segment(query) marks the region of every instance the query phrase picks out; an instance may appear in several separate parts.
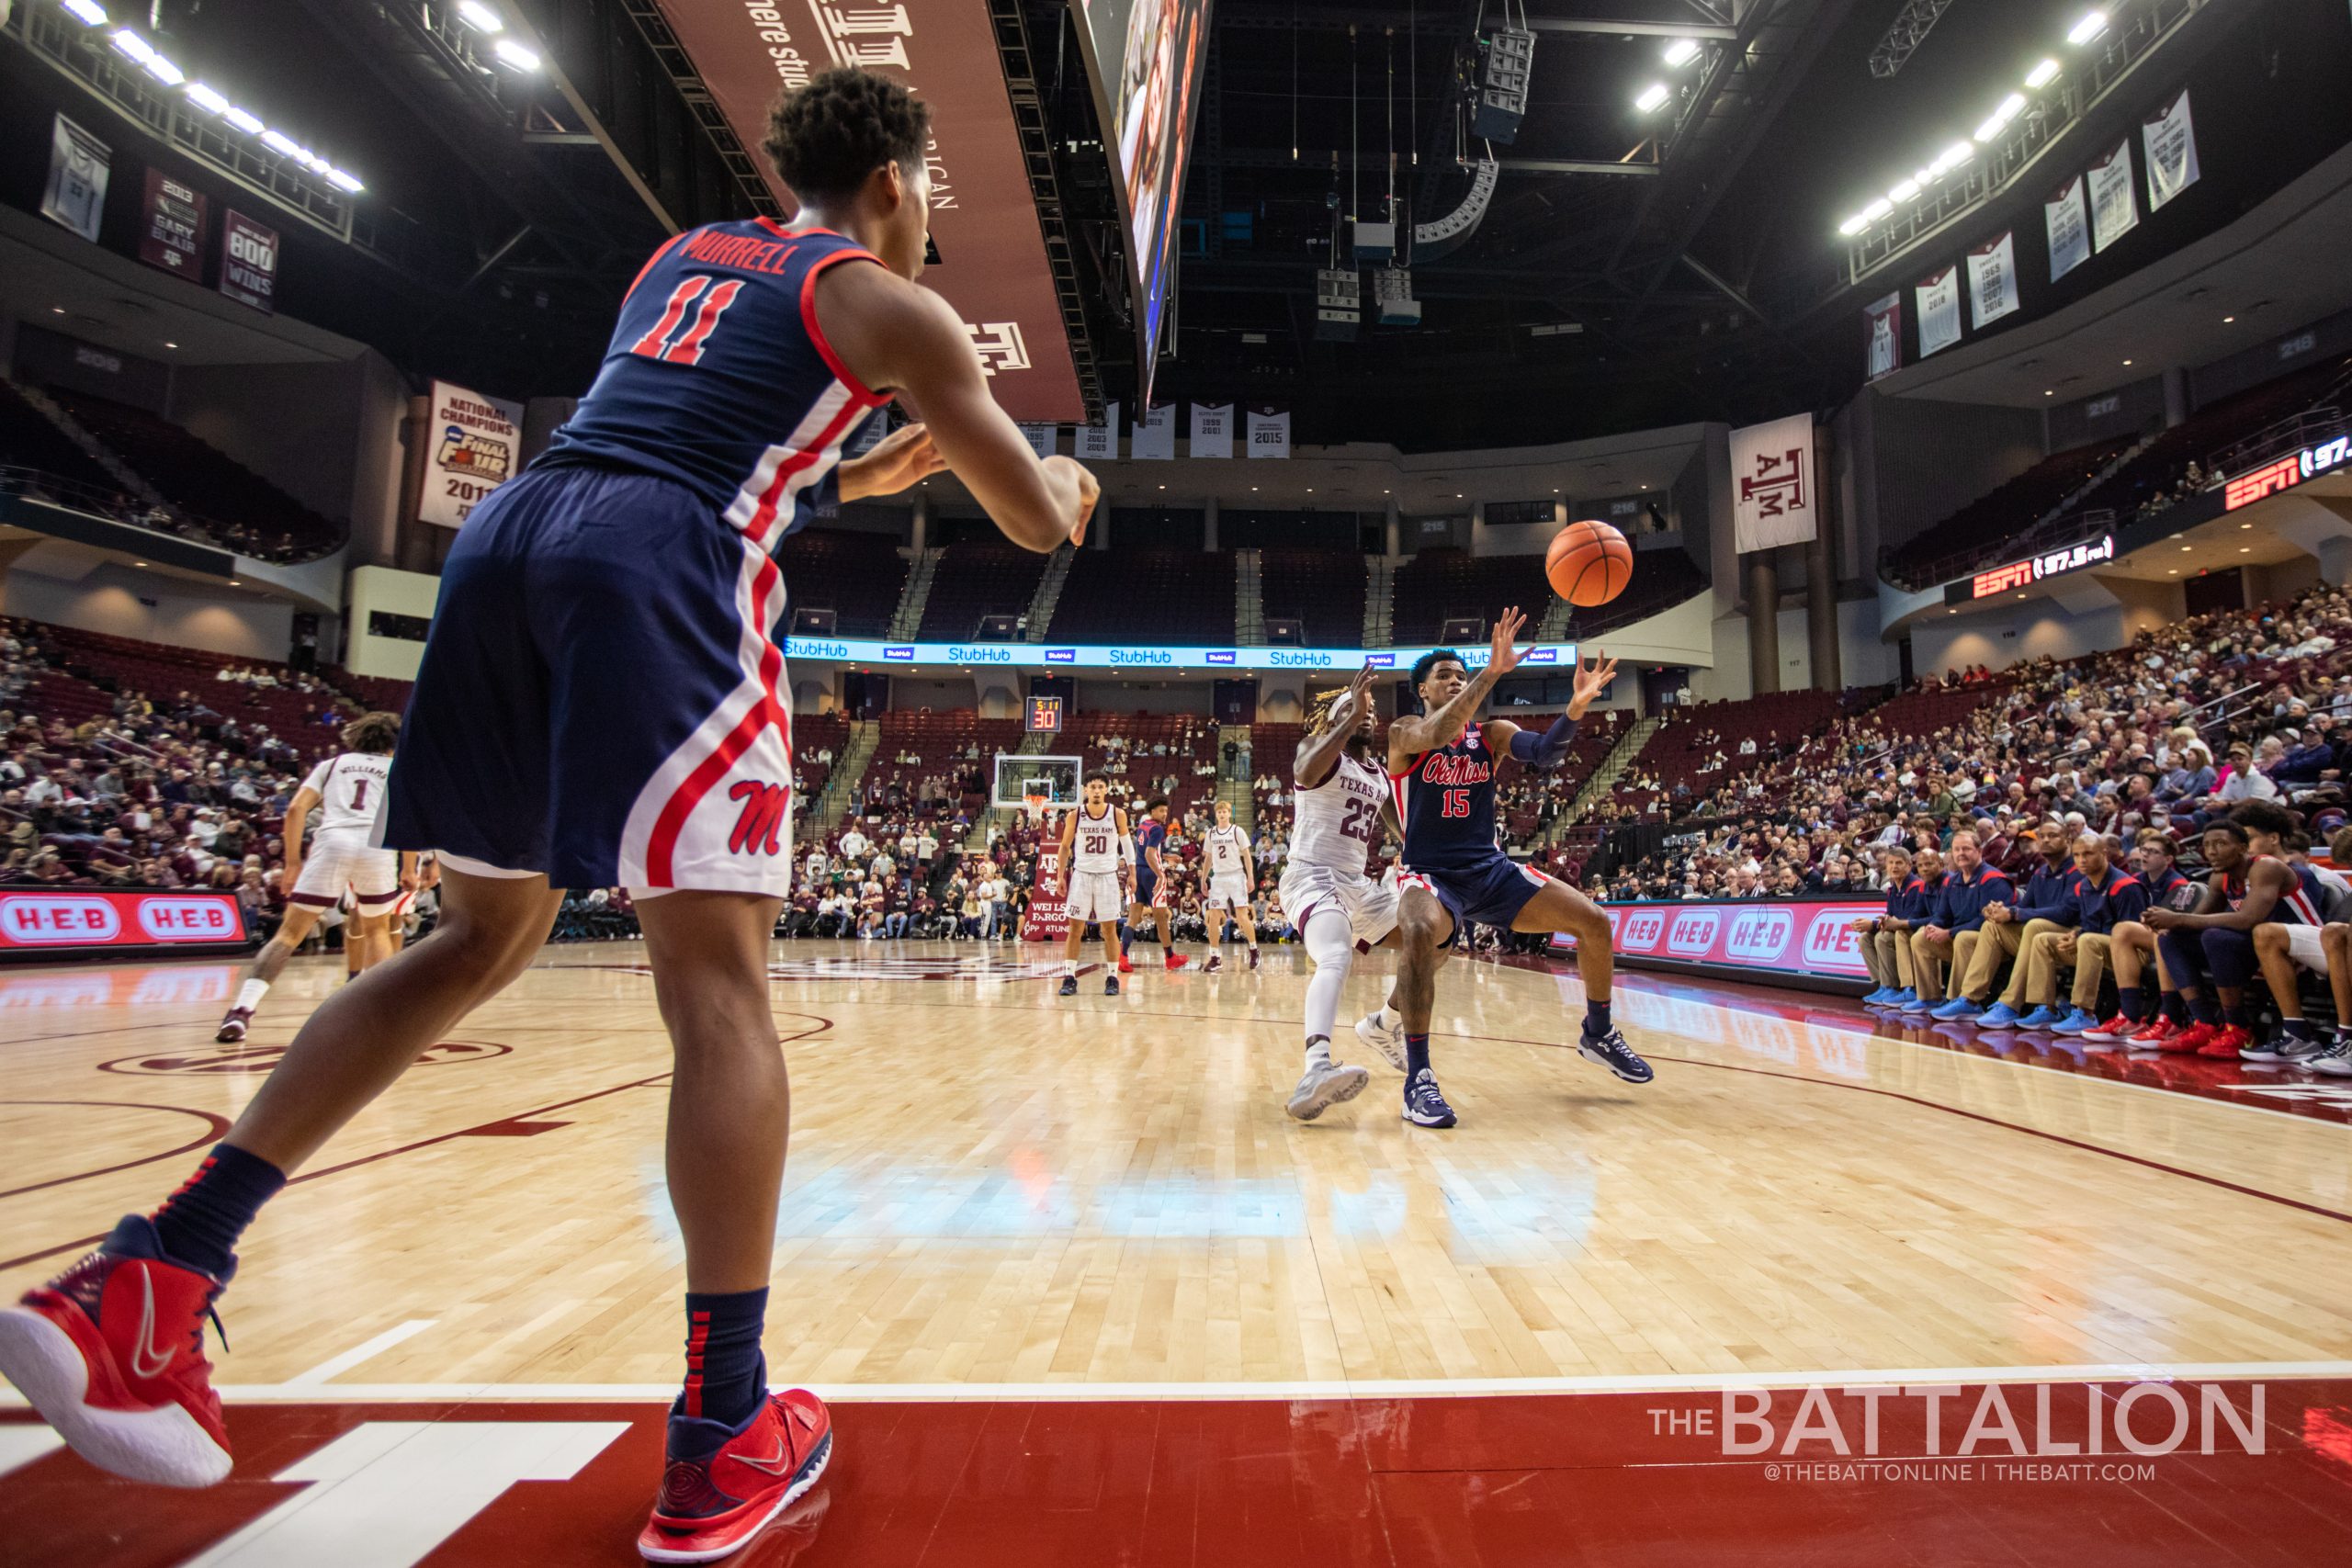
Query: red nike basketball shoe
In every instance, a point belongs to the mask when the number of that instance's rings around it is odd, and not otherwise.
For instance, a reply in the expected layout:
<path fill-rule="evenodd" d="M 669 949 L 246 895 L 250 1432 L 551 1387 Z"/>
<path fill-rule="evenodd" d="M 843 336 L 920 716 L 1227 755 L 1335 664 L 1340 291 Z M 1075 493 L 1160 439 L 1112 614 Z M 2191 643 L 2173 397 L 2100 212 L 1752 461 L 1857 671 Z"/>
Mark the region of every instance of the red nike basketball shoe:
<path fill-rule="evenodd" d="M 202 1345 L 202 1327 L 216 1298 L 228 1281 L 164 1258 L 150 1220 L 126 1215 L 96 1250 L 0 1314 L 0 1371 L 74 1450 L 97 1467 L 139 1481 L 188 1488 L 211 1485 L 228 1476 L 232 1463 L 220 1406 Z"/>
<path fill-rule="evenodd" d="M 735 1552 L 818 1481 L 834 1449 L 829 1411 L 818 1395 L 801 1388 L 771 1394 L 743 1430 L 730 1435 L 716 1422 L 673 1416 L 669 1423 L 664 1476 L 651 1516 L 638 1540 L 641 1557 L 655 1563 L 690 1563 L 714 1561 Z"/>

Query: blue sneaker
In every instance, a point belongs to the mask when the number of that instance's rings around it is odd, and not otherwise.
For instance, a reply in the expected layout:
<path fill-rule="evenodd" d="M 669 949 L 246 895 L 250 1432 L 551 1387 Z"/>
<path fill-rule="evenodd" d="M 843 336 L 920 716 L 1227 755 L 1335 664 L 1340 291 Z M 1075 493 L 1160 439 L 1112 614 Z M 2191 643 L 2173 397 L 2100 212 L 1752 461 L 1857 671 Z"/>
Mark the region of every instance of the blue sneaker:
<path fill-rule="evenodd" d="M 1595 1034 L 1588 1029 L 1579 1033 L 1578 1052 L 1583 1058 L 1605 1067 L 1622 1080 L 1635 1084 L 1648 1083 L 1654 1077 L 1654 1070 L 1632 1048 L 1621 1032 L 1612 1028 L 1603 1034 Z"/>
<path fill-rule="evenodd" d="M 1411 1077 L 1405 1089 L 1402 1114 L 1404 1120 L 1417 1126 L 1431 1128 L 1451 1128 L 1456 1124 L 1455 1114 L 1441 1094 L 1431 1070 L 1425 1066 Z"/>
<path fill-rule="evenodd" d="M 1907 1014 L 1916 1013 L 1929 1013 L 1940 1004 L 1930 998 L 1917 997 L 1915 992 L 1911 999 L 1903 1005 L 1900 1010 Z"/>
<path fill-rule="evenodd" d="M 2099 1021 L 2090 1011 L 2075 1006 L 2066 1015 L 2048 1026 L 2053 1033 L 2064 1035 L 2079 1035 L 2097 1026 Z"/>
<path fill-rule="evenodd" d="M 1962 996 L 1945 1002 L 1930 1010 L 1930 1016 L 1939 1021 L 1948 1021 L 1977 1020 L 1984 1010 L 1980 1004 Z"/>
<path fill-rule="evenodd" d="M 2020 1021 L 2015 1010 L 2004 1002 L 1998 1002 L 1976 1015 L 1975 1021 L 1979 1027 L 1989 1030 L 2003 1031 L 2020 1027 Z M 1953 1013 L 1952 1017 L 1966 1017 L 1965 1013 Z M 1939 1017 L 1945 1016 L 1939 1012 Z"/>
<path fill-rule="evenodd" d="M 2045 1030 L 2051 1028 L 2065 1015 L 2064 1011 L 2053 1005 L 2046 1004 L 2035 1008 L 2018 1019 L 2018 1027 L 2022 1030 Z"/>
<path fill-rule="evenodd" d="M 1912 987 L 1905 987 L 1897 989 L 1890 994 L 1886 1005 L 1892 1008 L 1904 1008 L 1917 1000 L 1916 990 Z"/>
<path fill-rule="evenodd" d="M 1861 998 L 1863 1005 L 1872 1007 L 1883 1005 L 1889 1001 L 1894 987 L 1879 987 Z"/>

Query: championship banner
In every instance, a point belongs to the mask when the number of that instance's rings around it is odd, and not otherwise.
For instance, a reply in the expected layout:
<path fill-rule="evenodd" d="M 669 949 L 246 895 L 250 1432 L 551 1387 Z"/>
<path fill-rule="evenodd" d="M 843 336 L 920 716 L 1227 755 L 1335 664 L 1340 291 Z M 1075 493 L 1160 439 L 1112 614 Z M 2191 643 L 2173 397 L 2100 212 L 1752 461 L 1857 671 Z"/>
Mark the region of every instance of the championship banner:
<path fill-rule="evenodd" d="M 2086 172 L 2093 243 L 2099 252 L 2108 250 L 2136 226 L 2139 220 L 2131 166 L 2129 139 L 2117 144 L 2110 155 Z"/>
<path fill-rule="evenodd" d="M 432 388 L 425 481 L 417 513 L 421 522 L 454 528 L 462 525 L 471 510 L 519 468 L 523 410 L 521 405 L 492 399 L 436 379 Z"/>
<path fill-rule="evenodd" d="M 1866 308 L 1866 379 L 1874 381 L 1900 368 L 1902 362 L 1901 294 L 1899 290 L 1884 297 Z"/>
<path fill-rule="evenodd" d="M 1235 406 L 1231 405 L 1204 405 L 1191 404 L 1190 456 L 1194 458 L 1231 459 L 1232 455 Z"/>
<path fill-rule="evenodd" d="M 1063 942 L 1067 936 L 1068 922 L 1066 903 L 1060 890 L 1058 866 L 1058 826 L 1048 821 L 1039 844 L 1030 901 L 1023 917 L 1021 937 L 1025 942 Z"/>
<path fill-rule="evenodd" d="M 2019 305 L 2012 232 L 2004 232 L 1997 240 L 1969 253 L 1967 259 L 1969 293 L 1973 327 L 1981 333 L 1986 324 L 2018 310 Z"/>
<path fill-rule="evenodd" d="M 268 314 L 275 312 L 275 288 L 278 267 L 279 243 L 277 232 L 249 219 L 232 209 L 225 209 L 218 289 L 226 297 Z"/>
<path fill-rule="evenodd" d="M 2050 276 L 2053 282 L 2090 258 L 2091 252 L 2083 177 L 2077 175 L 2043 204 L 2050 260 Z"/>
<path fill-rule="evenodd" d="M 2188 91 L 2185 87 L 2171 106 L 2143 119 L 2143 134 L 2151 213 L 2158 209 L 2200 178 Z"/>
<path fill-rule="evenodd" d="M 1851 922 L 1885 914 L 1884 899 L 1863 902 L 1815 900 L 1639 903 L 1604 906 L 1611 925 L 1613 952 L 1620 961 L 1766 973 L 1865 982 L 1870 978 Z M 1554 948 L 1573 950 L 1574 939 L 1561 934 L 1554 939 Z"/>
<path fill-rule="evenodd" d="M 110 169 L 110 147 L 60 113 L 54 117 L 51 164 L 40 208 L 41 214 L 92 243 L 98 240 Z"/>
<path fill-rule="evenodd" d="M 1057 447 L 1058 425 L 1051 423 L 1024 423 L 1018 427 L 1036 455 L 1041 458 L 1056 456 Z"/>
<path fill-rule="evenodd" d="M 1080 425 L 1075 430 L 1075 455 L 1081 459 L 1113 461 L 1118 458 L 1118 438 L 1122 404 L 1114 400 L 1105 404 L 1104 422 L 1099 425 Z"/>
<path fill-rule="evenodd" d="M 1948 266 L 1916 285 L 1916 307 L 1917 311 L 1919 351 L 1922 359 L 1961 341 L 1962 332 L 1957 267 Z"/>
<path fill-rule="evenodd" d="M 729 124 L 786 211 L 798 204 L 758 151 L 778 91 L 799 87 L 832 66 L 855 66 L 888 76 L 910 88 L 932 110 L 932 139 L 924 152 L 931 183 L 929 226 L 935 251 L 923 282 L 951 303 L 976 340 L 994 398 L 1017 421 L 1073 420 L 1082 416 L 1083 405 L 998 46 L 991 8 L 969 0 L 657 0 L 660 12 Z"/>
<path fill-rule="evenodd" d="M 1157 404 L 1148 406 L 1142 421 L 1130 429 L 1130 457 L 1135 460 L 1171 460 L 1175 457 L 1174 404 Z"/>
<path fill-rule="evenodd" d="M 1734 481 L 1736 552 L 1740 554 L 1813 540 L 1818 525 L 1814 468 L 1815 424 L 1809 412 L 1732 431 L 1730 440 Z"/>
<path fill-rule="evenodd" d="M 0 893 L 0 953 L 51 957 L 79 951 L 243 945 L 248 941 L 237 899 L 231 895 L 204 892 L 123 892 L 89 889 L 21 889 Z"/>
<path fill-rule="evenodd" d="M 1247 455 L 1250 458 L 1288 458 L 1291 454 L 1291 415 L 1288 410 L 1278 410 L 1269 406 L 1259 405 L 1250 408 L 1247 420 L 1248 448 Z"/>

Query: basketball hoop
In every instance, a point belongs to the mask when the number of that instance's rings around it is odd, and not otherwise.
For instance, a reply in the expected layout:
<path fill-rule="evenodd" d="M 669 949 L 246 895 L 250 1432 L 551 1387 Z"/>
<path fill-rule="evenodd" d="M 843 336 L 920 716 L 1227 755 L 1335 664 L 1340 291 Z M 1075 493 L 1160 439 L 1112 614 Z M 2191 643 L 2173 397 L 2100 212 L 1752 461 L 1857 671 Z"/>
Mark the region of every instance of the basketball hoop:
<path fill-rule="evenodd" d="M 1040 823 L 1044 820 L 1048 798 L 1044 793 L 1027 793 L 1023 796 L 1028 822 Z"/>

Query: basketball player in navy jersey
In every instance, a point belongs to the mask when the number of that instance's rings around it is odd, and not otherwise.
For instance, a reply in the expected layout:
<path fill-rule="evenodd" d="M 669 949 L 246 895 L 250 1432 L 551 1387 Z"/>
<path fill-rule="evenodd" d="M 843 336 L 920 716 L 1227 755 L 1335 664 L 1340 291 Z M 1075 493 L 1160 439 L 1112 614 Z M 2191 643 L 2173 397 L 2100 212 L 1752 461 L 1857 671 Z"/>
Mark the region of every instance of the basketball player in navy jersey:
<path fill-rule="evenodd" d="M 1172 972 L 1184 967 L 1189 960 L 1174 952 L 1171 939 L 1172 913 L 1170 904 L 1170 887 L 1163 857 L 1168 838 L 1169 803 L 1163 796 L 1148 800 L 1144 816 L 1134 833 L 1134 885 L 1128 918 L 1120 933 L 1120 973 L 1133 972 L 1128 952 L 1138 922 L 1152 920 L 1163 952 L 1164 969 Z"/>
<path fill-rule="evenodd" d="M 1615 663 L 1602 656 L 1578 663 L 1566 712 L 1540 735 L 1505 720 L 1476 717 L 1497 682 L 1521 660 L 1512 642 L 1525 617 L 1514 607 L 1505 611 L 1494 628 L 1487 664 L 1474 677 L 1453 649 L 1436 649 L 1416 660 L 1411 680 L 1424 712 L 1394 720 L 1386 737 L 1389 781 L 1405 837 L 1397 871 L 1400 970 L 1387 1007 L 1359 1023 L 1358 1034 L 1406 1073 L 1403 1118 L 1421 1127 L 1452 1127 L 1457 1118 L 1440 1092 L 1430 1064 L 1428 1040 L 1436 967 L 1472 921 L 1517 931 L 1573 934 L 1588 1001 L 1578 1052 L 1630 1083 L 1646 1083 L 1654 1074 L 1613 1027 L 1610 1013 L 1613 959 L 1606 914 L 1576 889 L 1504 854 L 1497 843 L 1495 770 L 1504 756 L 1544 770 L 1564 761 L 1580 718 L 1614 676 Z"/>
<path fill-rule="evenodd" d="M 955 310 L 915 283 L 926 249 L 928 107 L 887 79 L 844 69 L 778 100 L 763 147 L 802 205 L 794 221 L 723 221 L 679 234 L 655 254 L 626 298 L 602 372 L 548 451 L 475 510 L 452 550 L 393 771 L 385 838 L 393 848 L 440 852 L 444 915 L 434 937 L 372 968 L 318 1009 L 222 1142 L 155 1214 L 126 1216 L 91 1256 L 0 1316 L 0 1369 L 81 1454 L 122 1476 L 186 1486 L 220 1482 L 232 1463 L 201 1325 L 233 1273 L 238 1235 L 294 1171 L 448 1031 L 526 969 L 546 941 L 565 887 L 630 887 L 673 1047 L 666 1174 L 685 1256 L 686 1366 L 652 1516 L 637 1543 L 649 1561 L 697 1562 L 729 1555 L 814 1482 L 833 1450 L 829 1412 L 809 1392 L 768 1393 L 761 1343 L 790 1107 L 767 987 L 769 940 L 790 881 L 790 690 L 774 630 L 786 601 L 773 548 L 825 498 L 891 493 L 949 466 L 1014 542 L 1041 552 L 1081 537 L 1098 490 L 1075 462 L 1038 458 L 991 396 Z M 841 448 L 856 423 L 900 394 L 924 421 L 848 463 Z M 517 1324 L 545 1304 L 515 1301 Z"/>

